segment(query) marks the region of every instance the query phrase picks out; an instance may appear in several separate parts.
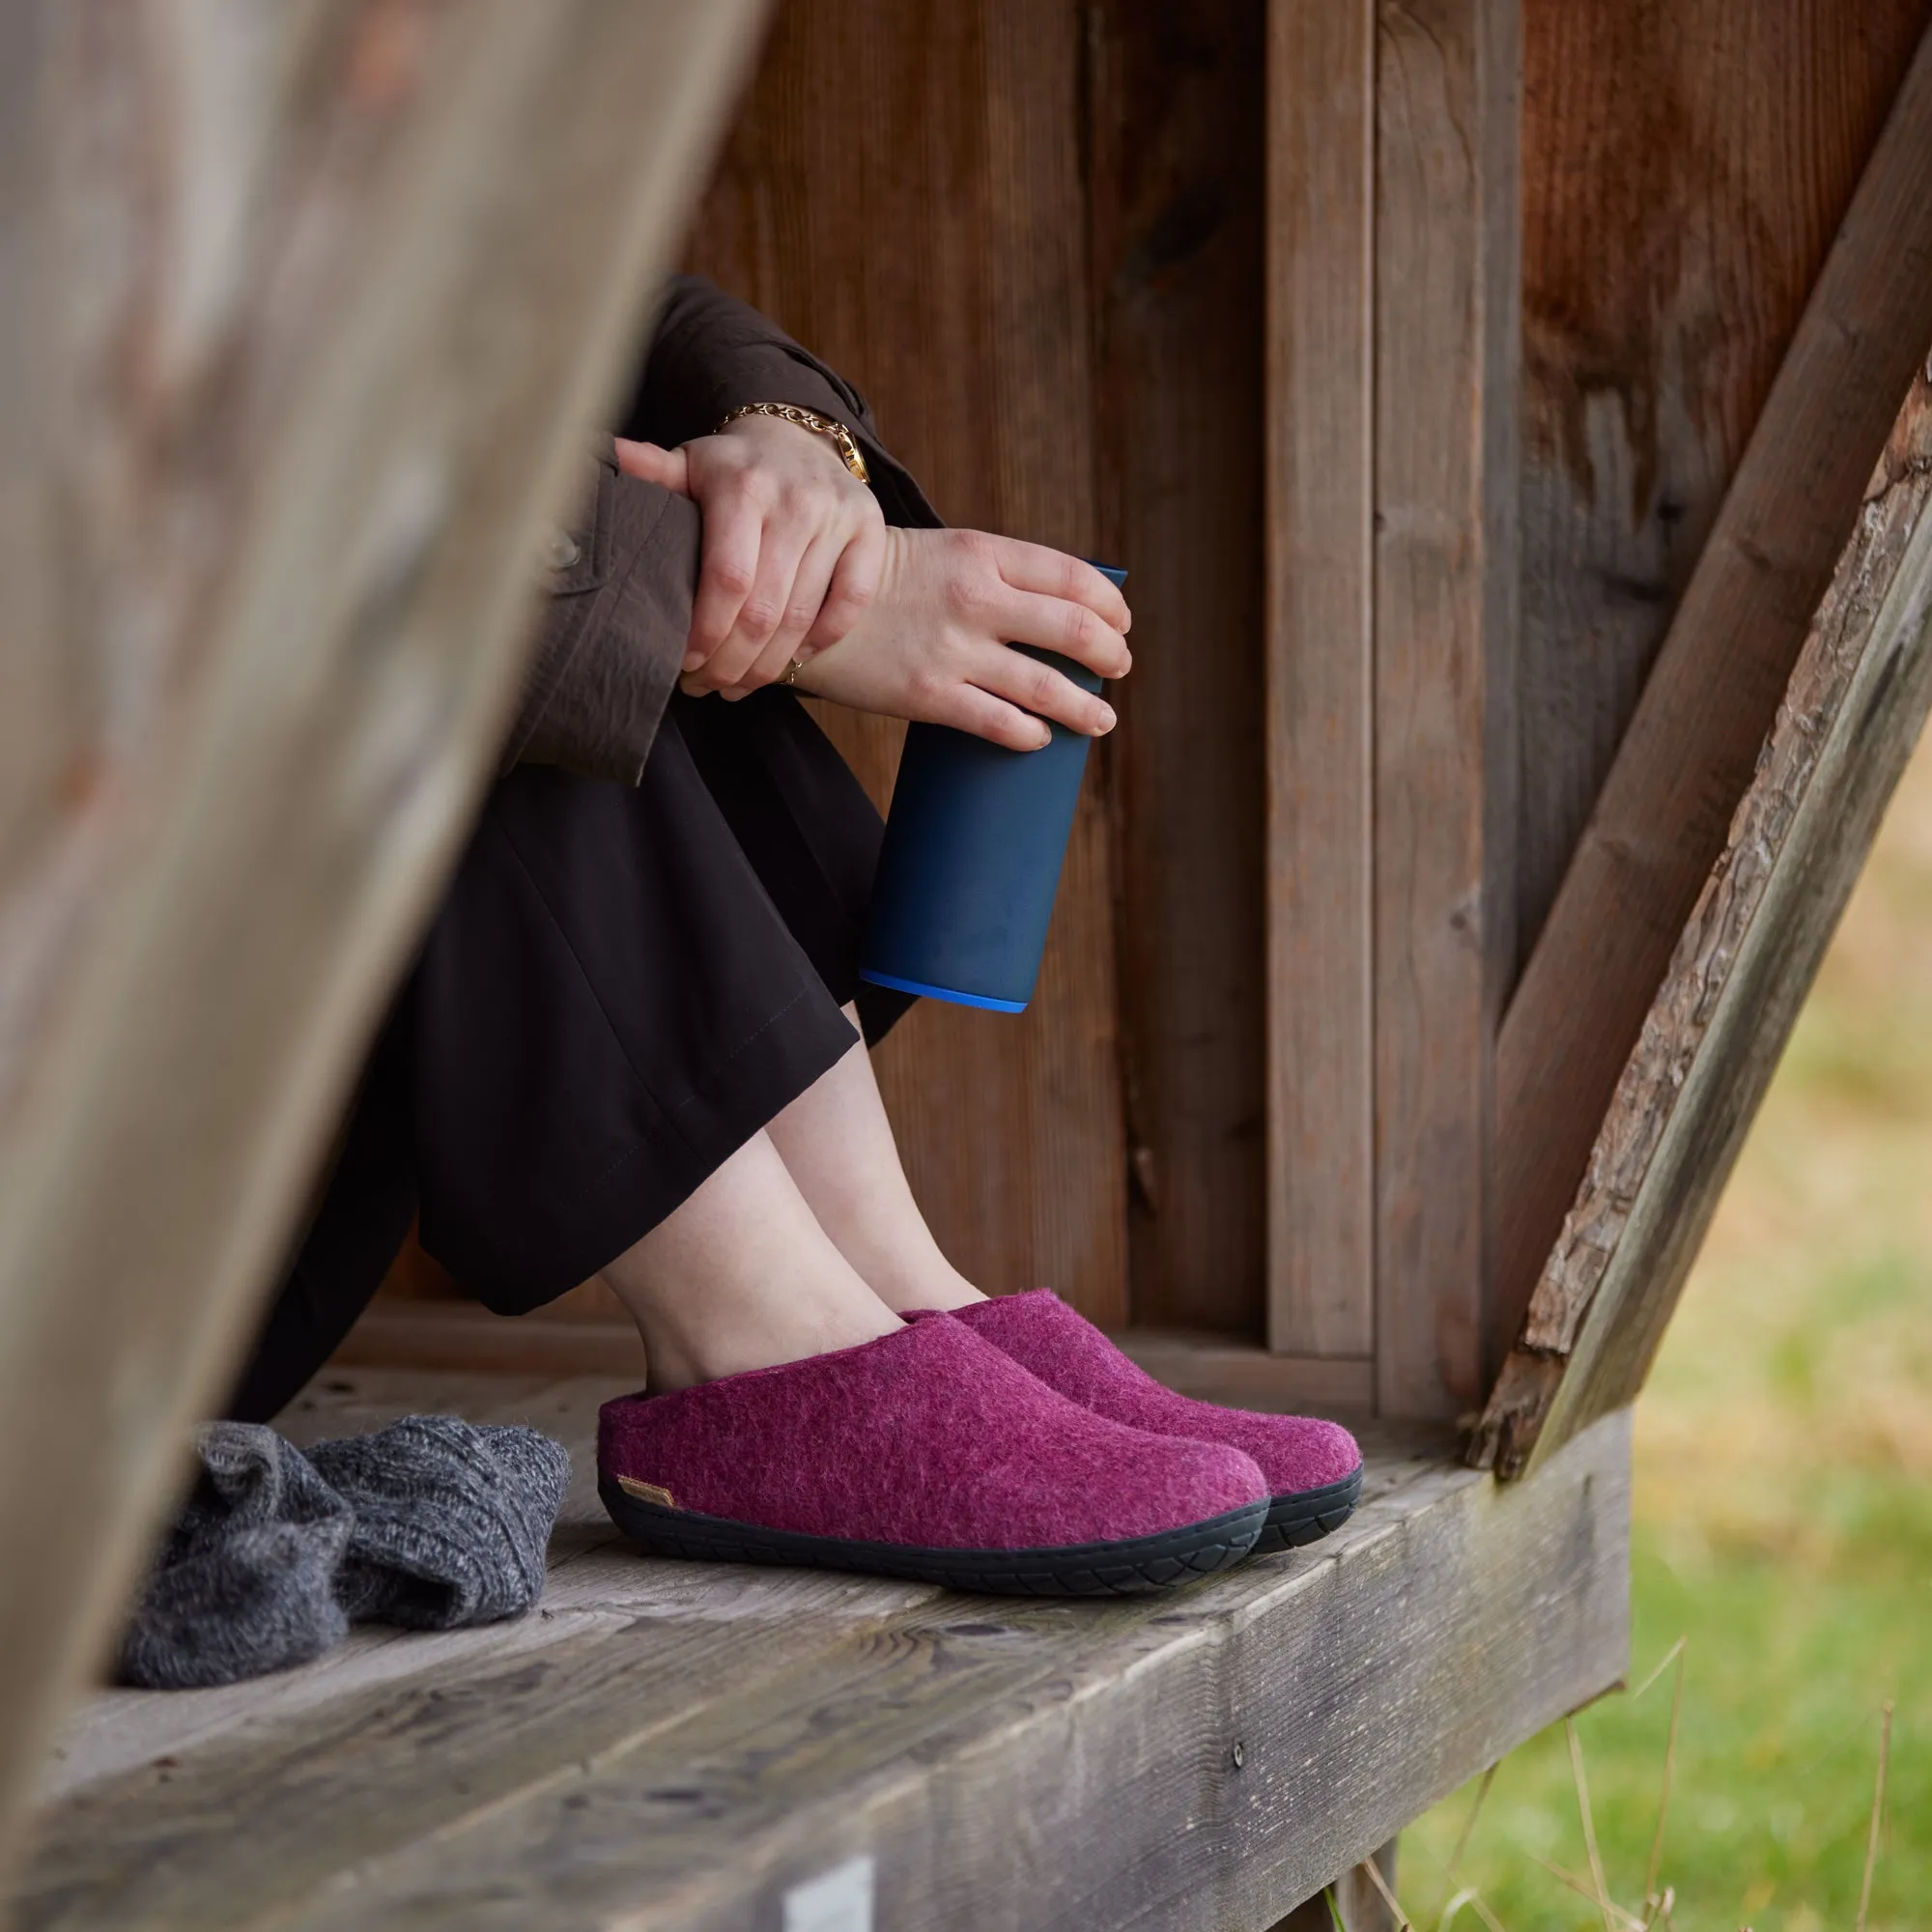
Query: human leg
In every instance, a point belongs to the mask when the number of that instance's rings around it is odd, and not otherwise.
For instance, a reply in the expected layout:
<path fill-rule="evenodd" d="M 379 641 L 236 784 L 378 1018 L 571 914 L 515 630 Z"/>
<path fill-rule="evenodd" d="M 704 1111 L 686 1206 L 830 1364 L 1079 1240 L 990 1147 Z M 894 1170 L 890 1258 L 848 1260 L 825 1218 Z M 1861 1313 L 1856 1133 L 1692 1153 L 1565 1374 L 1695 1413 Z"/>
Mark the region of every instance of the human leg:
<path fill-rule="evenodd" d="M 674 1389 L 863 1344 L 900 1327 L 898 1320 L 871 1291 L 821 1227 L 768 1136 L 760 1131 L 726 1159 L 681 1205 L 600 1272 L 635 1321 L 645 1345 L 652 1391 Z"/>
<path fill-rule="evenodd" d="M 984 1297 L 944 1256 L 911 1192 L 866 1047 L 859 1043 L 772 1121 L 766 1132 L 812 1214 L 844 1258 L 887 1306 L 896 1311 L 961 1308 Z M 847 1008 L 847 1015 L 857 1024 L 857 1010 Z"/>

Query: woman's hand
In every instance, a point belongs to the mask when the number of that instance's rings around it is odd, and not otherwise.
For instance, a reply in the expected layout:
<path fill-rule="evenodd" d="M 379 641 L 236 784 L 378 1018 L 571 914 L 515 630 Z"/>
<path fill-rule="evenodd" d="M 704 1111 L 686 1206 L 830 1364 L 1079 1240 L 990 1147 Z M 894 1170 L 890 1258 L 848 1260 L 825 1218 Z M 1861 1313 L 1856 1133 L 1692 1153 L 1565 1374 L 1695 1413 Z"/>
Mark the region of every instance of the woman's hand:
<path fill-rule="evenodd" d="M 793 662 L 843 638 L 873 598 L 885 554 L 885 524 L 872 492 L 850 473 L 831 440 L 780 418 L 755 414 L 741 417 L 721 434 L 700 438 L 672 450 L 618 438 L 616 458 L 623 472 L 692 497 L 703 512 L 702 562 L 684 665 L 683 688 L 694 695 L 727 689 L 739 695 L 781 677 Z"/>
<path fill-rule="evenodd" d="M 796 677 L 798 689 L 861 710 L 949 724 L 1015 750 L 1037 750 L 1050 741 L 1047 717 L 1086 735 L 1102 735 L 1116 724 L 1112 707 L 1046 665 L 1008 646 L 1015 642 L 1041 647 L 1077 661 L 1107 678 L 1123 676 L 1132 663 L 1124 639 L 1131 619 L 1122 594 L 1093 566 L 1050 549 L 975 530 L 892 528 L 884 531 L 884 563 L 875 593 L 842 637 L 812 655 Z"/>

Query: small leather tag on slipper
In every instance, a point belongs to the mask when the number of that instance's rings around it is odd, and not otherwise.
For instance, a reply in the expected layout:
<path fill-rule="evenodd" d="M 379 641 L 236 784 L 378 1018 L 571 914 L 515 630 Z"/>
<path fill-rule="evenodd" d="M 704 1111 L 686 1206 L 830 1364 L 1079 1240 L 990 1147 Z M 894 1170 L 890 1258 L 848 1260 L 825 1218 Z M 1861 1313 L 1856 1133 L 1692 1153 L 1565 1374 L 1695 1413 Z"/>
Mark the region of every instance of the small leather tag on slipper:
<path fill-rule="evenodd" d="M 620 1474 L 616 1480 L 624 1492 L 634 1498 L 662 1508 L 675 1510 L 677 1506 L 670 1492 L 667 1489 Z"/>

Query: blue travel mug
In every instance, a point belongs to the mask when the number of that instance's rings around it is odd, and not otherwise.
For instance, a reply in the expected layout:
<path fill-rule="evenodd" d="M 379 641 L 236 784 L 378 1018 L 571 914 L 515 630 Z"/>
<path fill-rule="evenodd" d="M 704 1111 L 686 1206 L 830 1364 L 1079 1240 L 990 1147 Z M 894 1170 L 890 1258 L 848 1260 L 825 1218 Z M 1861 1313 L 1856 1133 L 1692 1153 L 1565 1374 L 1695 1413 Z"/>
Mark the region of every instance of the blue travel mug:
<path fill-rule="evenodd" d="M 1033 995 L 1092 740 L 1050 721 L 1051 742 L 1036 752 L 1014 752 L 949 727 L 921 723 L 908 728 L 876 874 L 859 977 L 874 984 L 991 1010 L 1021 1012 Z M 1101 691 L 1099 675 L 1055 653 L 1017 645 L 1092 693 Z M 1096 565 L 1118 586 L 1126 573 Z"/>

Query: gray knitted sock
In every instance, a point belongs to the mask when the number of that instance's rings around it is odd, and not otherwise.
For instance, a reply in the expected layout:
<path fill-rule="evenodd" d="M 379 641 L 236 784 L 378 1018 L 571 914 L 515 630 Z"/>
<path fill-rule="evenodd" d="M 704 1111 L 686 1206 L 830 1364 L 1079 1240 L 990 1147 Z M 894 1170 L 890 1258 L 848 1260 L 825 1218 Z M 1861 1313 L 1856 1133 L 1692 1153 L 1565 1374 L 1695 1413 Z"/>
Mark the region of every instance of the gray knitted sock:
<path fill-rule="evenodd" d="M 344 1497 L 355 1518 L 348 1551 L 336 1579 L 337 1599 L 352 1621 L 376 1621 L 424 1629 L 446 1629 L 522 1616 L 542 1595 L 548 1539 L 569 1480 L 569 1456 L 561 1445 L 533 1430 L 511 1426 L 475 1426 L 451 1416 L 411 1416 L 372 1435 L 317 1443 L 309 1452 L 316 1468 Z"/>
<path fill-rule="evenodd" d="M 264 1426 L 220 1421 L 203 1428 L 196 1440 L 203 1472 L 150 1577 L 123 1640 L 117 1665 L 121 1681 L 145 1688 L 185 1689 L 225 1684 L 308 1662 L 344 1638 L 348 1623 L 331 1588 L 351 1533 L 350 1509 L 295 1447 Z"/>

